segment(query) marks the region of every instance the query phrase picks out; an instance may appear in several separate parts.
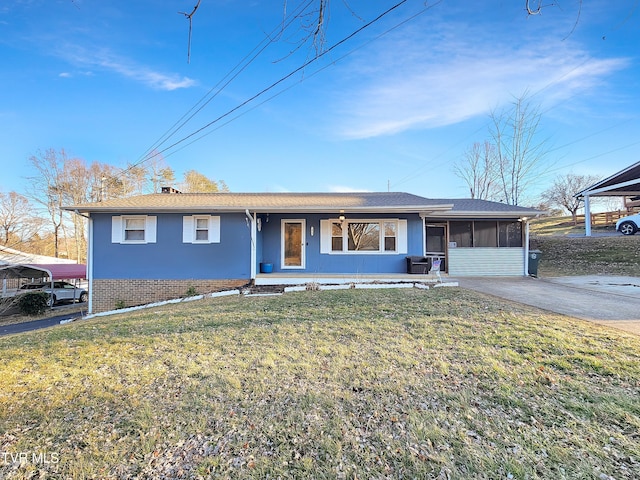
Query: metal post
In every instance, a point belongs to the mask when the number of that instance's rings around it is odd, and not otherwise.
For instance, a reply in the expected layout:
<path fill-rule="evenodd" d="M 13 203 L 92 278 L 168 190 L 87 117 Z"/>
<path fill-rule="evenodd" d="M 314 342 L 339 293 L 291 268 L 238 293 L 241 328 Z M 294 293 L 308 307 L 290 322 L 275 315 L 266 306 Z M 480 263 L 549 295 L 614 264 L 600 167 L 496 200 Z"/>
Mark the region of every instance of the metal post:
<path fill-rule="evenodd" d="M 524 260 L 524 276 L 528 276 L 529 272 L 528 268 L 529 260 L 529 243 L 530 239 L 529 230 L 529 224 L 528 219 L 524 218 L 523 221 L 525 229 L 525 237 Z"/>
<path fill-rule="evenodd" d="M 88 284 L 87 289 L 89 293 L 87 309 L 87 313 L 89 314 L 93 313 L 93 295 L 94 291 L 93 284 L 93 239 L 94 235 L 93 220 L 94 219 L 89 216 L 87 224 L 88 235 L 87 236 L 88 240 L 87 245 L 87 278 Z"/>
<path fill-rule="evenodd" d="M 591 235 L 591 224 L 590 203 L 590 199 L 589 195 L 585 195 L 584 197 L 585 213 L 585 236 L 590 237 Z"/>

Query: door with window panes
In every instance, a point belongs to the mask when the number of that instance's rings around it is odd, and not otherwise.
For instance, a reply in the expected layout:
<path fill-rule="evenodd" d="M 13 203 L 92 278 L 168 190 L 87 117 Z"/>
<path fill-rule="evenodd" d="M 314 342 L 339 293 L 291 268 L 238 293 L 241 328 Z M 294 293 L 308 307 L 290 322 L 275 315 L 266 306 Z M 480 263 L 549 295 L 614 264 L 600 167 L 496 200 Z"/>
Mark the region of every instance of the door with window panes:
<path fill-rule="evenodd" d="M 282 268 L 305 268 L 305 220 L 282 220 Z"/>
<path fill-rule="evenodd" d="M 439 258 L 441 259 L 440 271 L 446 271 L 446 260 L 447 232 L 447 223 L 428 223 L 426 226 L 426 257 Z"/>

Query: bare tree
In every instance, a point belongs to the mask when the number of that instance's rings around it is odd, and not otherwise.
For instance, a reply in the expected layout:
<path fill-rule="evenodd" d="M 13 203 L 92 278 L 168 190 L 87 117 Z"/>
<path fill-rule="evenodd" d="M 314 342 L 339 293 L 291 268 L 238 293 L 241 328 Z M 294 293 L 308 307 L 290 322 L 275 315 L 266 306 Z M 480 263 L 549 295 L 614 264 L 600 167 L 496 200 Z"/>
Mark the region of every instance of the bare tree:
<path fill-rule="evenodd" d="M 117 171 L 114 167 L 96 162 L 89 165 L 81 158 L 70 158 L 62 148 L 58 153 L 52 148 L 31 157 L 30 161 L 37 174 L 29 178 L 30 184 L 28 195 L 44 211 L 51 229 L 54 246 L 53 251 L 55 257 L 61 256 L 60 241 L 65 242 L 68 256 L 83 260 L 86 251 L 85 218 L 62 210 L 62 205 L 72 205 L 98 201 L 123 195 L 123 184 L 130 189 L 128 176 L 122 184 L 115 185 L 107 181 L 117 176 Z"/>
<path fill-rule="evenodd" d="M 34 222 L 31 221 L 33 216 L 32 208 L 27 198 L 13 191 L 6 193 L 0 191 L 0 228 L 2 231 L 2 241 L 4 245 L 8 246 L 11 240 L 14 245 L 22 241 L 35 233 Z"/>
<path fill-rule="evenodd" d="M 510 205 L 519 205 L 524 198 L 527 190 L 538 175 L 548 152 L 546 139 L 539 139 L 538 133 L 541 117 L 539 107 L 532 105 L 525 92 L 522 96 L 516 98 L 510 109 L 491 113 L 492 127 L 491 134 L 496 148 L 499 183 L 501 192 L 500 199 Z"/>
<path fill-rule="evenodd" d="M 64 150 L 57 152 L 53 149 L 49 149 L 44 152 L 39 151 L 36 155 L 30 157 L 29 161 L 35 169 L 38 175 L 33 177 L 29 177 L 30 185 L 28 196 L 38 204 L 42 206 L 52 229 L 54 245 L 54 256 L 59 257 L 59 241 L 60 233 L 63 221 L 63 213 L 62 209 L 63 201 L 63 193 L 60 180 L 61 180 L 63 167 L 67 157 Z"/>
<path fill-rule="evenodd" d="M 601 178 L 591 175 L 582 175 L 568 174 L 566 175 L 557 177 L 554 181 L 553 185 L 541 194 L 541 198 L 552 205 L 560 206 L 570 212 L 575 226 L 577 224 L 577 211 L 582 205 L 584 199 L 575 197 L 575 194 L 583 190 L 596 183 Z"/>
<path fill-rule="evenodd" d="M 464 153 L 464 157 L 454 165 L 454 173 L 465 182 L 469 190 L 469 194 L 471 199 L 495 200 L 499 194 L 499 190 L 496 147 L 486 140 L 484 143 L 475 143 Z"/>
<path fill-rule="evenodd" d="M 99 180 L 95 173 L 99 173 L 99 166 L 95 162 L 91 167 L 87 167 L 86 163 L 83 159 L 75 158 L 73 159 L 67 159 L 64 164 L 62 174 L 59 180 L 60 188 L 63 194 L 64 203 L 67 205 L 75 205 L 87 202 L 93 201 L 95 193 L 99 188 L 96 184 Z M 70 215 L 69 221 L 73 227 L 71 234 L 73 235 L 73 248 L 75 252 L 73 256 L 79 261 L 84 260 L 86 249 L 86 237 L 85 232 L 86 222 L 85 218 L 79 215 Z M 69 236 L 65 228 L 65 240 L 68 240 Z M 67 247 L 67 251 L 70 252 L 71 248 Z M 64 221 L 62 227 L 64 229 Z"/>

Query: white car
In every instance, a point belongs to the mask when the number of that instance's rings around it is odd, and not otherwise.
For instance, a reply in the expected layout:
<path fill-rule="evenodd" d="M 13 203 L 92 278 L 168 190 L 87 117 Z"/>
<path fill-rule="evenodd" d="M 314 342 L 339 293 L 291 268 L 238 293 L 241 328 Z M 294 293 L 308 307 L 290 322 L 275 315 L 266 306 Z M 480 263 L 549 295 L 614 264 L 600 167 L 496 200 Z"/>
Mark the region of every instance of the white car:
<path fill-rule="evenodd" d="M 51 288 L 51 282 L 43 282 L 27 284 L 21 287 L 21 291 L 41 291 L 50 295 L 48 301 L 48 307 L 60 302 L 69 301 L 73 302 L 77 301 L 82 303 L 88 301 L 88 294 L 86 290 L 75 286 L 67 282 L 61 281 L 53 281 L 53 292 Z"/>
<path fill-rule="evenodd" d="M 616 222 L 616 230 L 620 232 L 624 235 L 634 235 L 640 228 L 640 214 L 636 214 L 630 216 L 624 217 Z"/>

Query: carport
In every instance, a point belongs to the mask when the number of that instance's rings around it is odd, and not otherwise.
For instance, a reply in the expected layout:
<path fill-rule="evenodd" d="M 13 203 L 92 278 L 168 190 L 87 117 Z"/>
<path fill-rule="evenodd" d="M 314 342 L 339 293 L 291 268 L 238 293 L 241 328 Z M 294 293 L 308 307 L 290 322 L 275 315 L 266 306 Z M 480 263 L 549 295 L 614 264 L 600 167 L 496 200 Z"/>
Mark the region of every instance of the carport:
<path fill-rule="evenodd" d="M 53 282 L 57 280 L 77 280 L 86 278 L 86 265 L 82 264 L 8 264 L 4 265 L 0 265 L 0 278 L 2 281 L 2 297 L 10 296 L 7 287 L 7 280 L 12 279 L 36 279 L 49 278 L 53 290 Z"/>
<path fill-rule="evenodd" d="M 591 236 L 591 222 L 590 197 L 595 196 L 605 197 L 610 196 L 627 197 L 640 196 L 640 161 L 599 182 L 576 194 L 575 197 L 580 198 L 584 198 L 585 208 L 585 236 Z"/>

